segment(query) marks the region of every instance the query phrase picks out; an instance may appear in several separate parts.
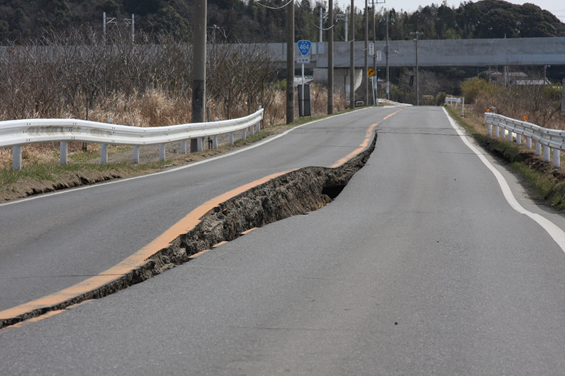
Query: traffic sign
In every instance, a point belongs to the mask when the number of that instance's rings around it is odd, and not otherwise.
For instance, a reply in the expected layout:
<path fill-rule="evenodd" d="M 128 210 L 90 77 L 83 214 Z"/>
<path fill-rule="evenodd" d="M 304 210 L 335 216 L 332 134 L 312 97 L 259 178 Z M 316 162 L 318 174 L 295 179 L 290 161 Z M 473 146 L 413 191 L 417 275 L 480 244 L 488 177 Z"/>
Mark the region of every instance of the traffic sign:
<path fill-rule="evenodd" d="M 298 57 L 297 60 L 297 64 L 309 64 L 310 62 L 310 58 L 308 57 Z"/>
<path fill-rule="evenodd" d="M 375 52 L 374 46 L 375 46 L 373 42 L 370 42 L 368 46 L 368 52 L 369 56 L 374 56 Z"/>
<path fill-rule="evenodd" d="M 371 78 L 372 77 L 375 75 L 375 70 L 373 68 L 369 68 L 368 70 L 368 74 Z"/>
<path fill-rule="evenodd" d="M 303 56 L 307 56 L 310 51 L 311 47 L 311 42 L 308 40 L 299 40 L 297 44 L 300 52 Z"/>
<path fill-rule="evenodd" d="M 376 59 L 377 57 L 377 61 L 381 61 L 382 59 L 382 57 L 381 50 L 378 50 L 377 52 Z"/>

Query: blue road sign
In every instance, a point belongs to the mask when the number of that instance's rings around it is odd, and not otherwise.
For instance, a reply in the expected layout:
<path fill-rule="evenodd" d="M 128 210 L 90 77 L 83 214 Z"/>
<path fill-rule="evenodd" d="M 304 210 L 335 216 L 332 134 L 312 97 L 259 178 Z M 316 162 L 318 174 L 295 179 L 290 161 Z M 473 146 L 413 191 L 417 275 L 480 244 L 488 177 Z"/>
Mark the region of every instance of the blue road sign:
<path fill-rule="evenodd" d="M 307 56 L 310 51 L 311 47 L 311 42 L 308 40 L 299 40 L 297 44 L 300 52 L 303 56 Z"/>

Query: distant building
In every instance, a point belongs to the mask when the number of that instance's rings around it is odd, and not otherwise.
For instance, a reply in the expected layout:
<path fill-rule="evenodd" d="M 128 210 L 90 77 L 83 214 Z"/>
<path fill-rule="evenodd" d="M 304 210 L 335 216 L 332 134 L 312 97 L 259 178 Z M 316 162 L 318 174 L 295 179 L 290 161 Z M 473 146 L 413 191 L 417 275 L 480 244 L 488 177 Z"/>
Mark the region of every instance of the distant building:
<path fill-rule="evenodd" d="M 546 78 L 535 78 L 529 77 L 526 73 L 522 72 L 508 72 L 504 73 L 495 71 L 497 72 L 490 72 L 489 77 L 490 81 L 494 83 L 502 85 L 523 86 L 538 86 L 551 85 L 550 81 Z"/>

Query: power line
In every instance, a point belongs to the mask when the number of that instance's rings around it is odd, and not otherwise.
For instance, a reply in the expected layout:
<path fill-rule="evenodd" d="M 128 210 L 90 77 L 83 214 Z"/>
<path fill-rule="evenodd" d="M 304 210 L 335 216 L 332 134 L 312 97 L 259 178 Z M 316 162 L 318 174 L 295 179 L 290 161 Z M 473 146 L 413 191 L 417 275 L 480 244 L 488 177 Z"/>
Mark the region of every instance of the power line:
<path fill-rule="evenodd" d="M 265 8 L 273 10 L 279 10 L 284 8 L 289 4 L 295 0 L 290 0 L 284 5 L 280 7 L 273 7 L 265 5 L 259 2 L 256 2 L 254 3 Z"/>

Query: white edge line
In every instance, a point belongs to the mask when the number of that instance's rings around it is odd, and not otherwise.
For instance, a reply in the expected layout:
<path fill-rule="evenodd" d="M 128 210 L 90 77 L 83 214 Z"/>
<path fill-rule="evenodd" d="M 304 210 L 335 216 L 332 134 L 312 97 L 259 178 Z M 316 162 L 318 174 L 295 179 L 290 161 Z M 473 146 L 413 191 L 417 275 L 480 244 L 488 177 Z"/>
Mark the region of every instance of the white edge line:
<path fill-rule="evenodd" d="M 131 178 L 119 179 L 107 182 L 90 185 L 69 189 L 59 191 L 20 199 L 0 204 L 0 207 L 17 204 L 25 202 L 68 193 L 83 190 L 95 188 L 102 186 L 121 183 L 133 180 L 140 179 L 173 172 L 188 168 L 194 167 L 199 165 L 235 155 L 250 150 L 268 143 L 287 135 L 289 133 L 304 126 L 325 120 L 351 114 L 358 111 L 364 111 L 366 108 L 359 110 L 336 115 L 312 121 L 289 129 L 282 133 L 257 143 L 241 149 L 214 157 L 174 168 L 149 174 L 132 177 Z"/>
<path fill-rule="evenodd" d="M 512 192 L 507 182 L 502 175 L 486 158 L 477 148 L 468 141 L 465 134 L 455 122 L 444 108 L 443 109 L 451 124 L 465 144 L 471 149 L 494 175 L 496 178 L 505 198 L 511 207 L 516 211 L 529 217 L 540 225 L 553 239 L 561 249 L 565 253 L 565 232 L 551 221 L 541 215 L 528 211 L 519 204 Z"/>

